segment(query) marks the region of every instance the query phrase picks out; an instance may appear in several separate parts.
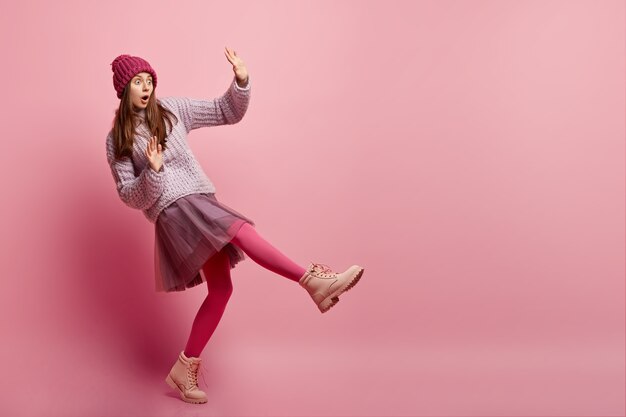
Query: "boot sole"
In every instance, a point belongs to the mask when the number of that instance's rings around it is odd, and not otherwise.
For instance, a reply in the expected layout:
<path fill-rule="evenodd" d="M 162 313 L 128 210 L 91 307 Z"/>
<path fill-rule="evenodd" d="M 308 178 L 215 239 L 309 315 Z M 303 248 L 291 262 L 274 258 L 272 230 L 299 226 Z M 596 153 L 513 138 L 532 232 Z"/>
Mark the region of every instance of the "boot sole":
<path fill-rule="evenodd" d="M 321 312 L 324 313 L 328 311 L 332 307 L 339 302 L 339 296 L 343 293 L 349 290 L 357 284 L 361 278 L 364 272 L 364 268 L 360 268 L 351 279 L 344 286 L 339 288 L 329 296 L 320 302 L 318 306 Z"/>
<path fill-rule="evenodd" d="M 192 399 L 185 397 L 184 393 L 182 391 L 171 377 L 172 376 L 168 375 L 165 380 L 168 385 L 172 388 L 179 392 L 181 399 L 186 402 L 196 404 L 202 404 L 207 402 L 207 400 L 196 399 Z"/>

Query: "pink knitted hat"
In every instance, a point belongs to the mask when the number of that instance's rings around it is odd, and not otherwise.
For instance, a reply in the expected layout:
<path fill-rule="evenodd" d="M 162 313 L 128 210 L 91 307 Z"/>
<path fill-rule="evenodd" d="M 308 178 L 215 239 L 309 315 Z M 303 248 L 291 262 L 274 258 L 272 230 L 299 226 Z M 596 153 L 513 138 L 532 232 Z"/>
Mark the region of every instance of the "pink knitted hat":
<path fill-rule="evenodd" d="M 137 74 L 141 72 L 147 72 L 151 74 L 154 88 L 156 88 L 157 82 L 157 74 L 147 61 L 139 57 L 133 56 L 126 54 L 122 54 L 115 58 L 111 64 L 113 73 L 113 81 L 114 87 L 117 92 L 117 97 L 121 98 L 124 89 L 128 82 Z"/>

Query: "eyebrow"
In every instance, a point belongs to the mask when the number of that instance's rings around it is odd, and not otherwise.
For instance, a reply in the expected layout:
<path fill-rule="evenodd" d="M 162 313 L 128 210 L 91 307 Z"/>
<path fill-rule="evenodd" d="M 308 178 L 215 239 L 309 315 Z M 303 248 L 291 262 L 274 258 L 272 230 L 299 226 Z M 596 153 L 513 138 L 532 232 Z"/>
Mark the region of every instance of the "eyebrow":
<path fill-rule="evenodd" d="M 133 76 L 133 80 L 135 78 L 143 78 L 138 75 L 137 74 L 134 78 Z M 151 74 L 150 76 L 149 74 L 147 78 L 152 78 Z"/>

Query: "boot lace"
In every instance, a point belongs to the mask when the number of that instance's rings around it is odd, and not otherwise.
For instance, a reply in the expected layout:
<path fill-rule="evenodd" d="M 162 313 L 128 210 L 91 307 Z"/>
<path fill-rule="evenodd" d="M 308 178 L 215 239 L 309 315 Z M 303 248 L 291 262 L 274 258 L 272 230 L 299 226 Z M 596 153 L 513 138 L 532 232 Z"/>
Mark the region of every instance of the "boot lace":
<path fill-rule="evenodd" d="M 189 389 L 191 390 L 195 388 L 199 389 L 198 383 L 198 379 L 197 379 L 200 368 L 202 368 L 202 372 L 199 372 L 202 374 L 202 378 L 206 386 L 206 382 L 204 378 L 204 367 L 202 367 L 201 362 L 192 362 L 187 368 L 187 375 L 191 385 L 190 385 Z"/>
<path fill-rule="evenodd" d="M 312 261 L 313 266 L 313 270 L 318 271 L 322 273 L 333 273 L 333 272 L 329 266 L 324 264 L 320 264 L 314 263 Z"/>

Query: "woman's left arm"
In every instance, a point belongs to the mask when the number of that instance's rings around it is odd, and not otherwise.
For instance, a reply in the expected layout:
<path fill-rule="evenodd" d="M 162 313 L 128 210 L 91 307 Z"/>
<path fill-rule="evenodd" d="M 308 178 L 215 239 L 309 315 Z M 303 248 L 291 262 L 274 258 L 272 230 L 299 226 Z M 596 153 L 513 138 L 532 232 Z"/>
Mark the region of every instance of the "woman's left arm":
<path fill-rule="evenodd" d="M 250 98 L 251 87 L 248 73 L 244 63 L 236 54 L 237 53 L 226 48 L 225 54 L 233 66 L 235 76 L 228 89 L 222 96 L 211 100 L 195 99 L 184 97 L 171 97 L 166 99 L 171 101 L 174 106 L 178 108 L 179 112 L 187 131 L 203 127 L 214 126 L 237 123 L 242 119 L 247 110 Z"/>

